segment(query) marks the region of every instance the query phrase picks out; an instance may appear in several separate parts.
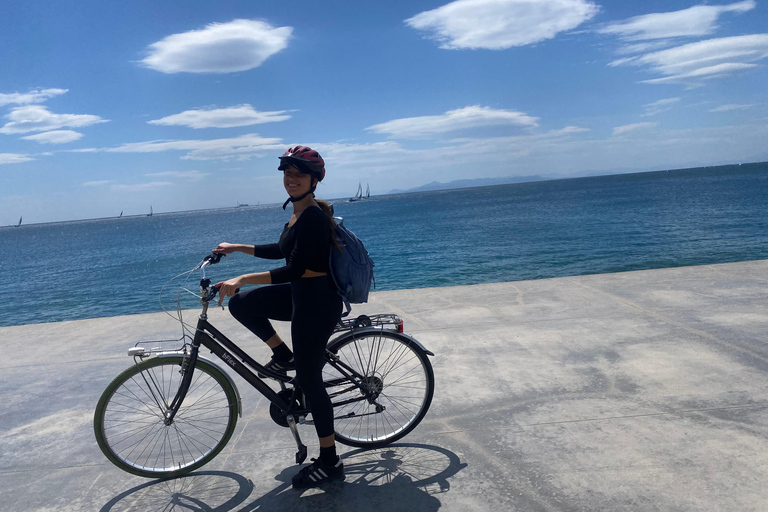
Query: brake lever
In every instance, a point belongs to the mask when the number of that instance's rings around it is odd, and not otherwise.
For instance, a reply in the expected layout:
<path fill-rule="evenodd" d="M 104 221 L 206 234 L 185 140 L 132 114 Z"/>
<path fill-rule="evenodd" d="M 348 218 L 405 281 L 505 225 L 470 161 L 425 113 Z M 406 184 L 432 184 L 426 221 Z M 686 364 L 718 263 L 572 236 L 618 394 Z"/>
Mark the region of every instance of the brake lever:
<path fill-rule="evenodd" d="M 201 298 L 202 301 L 207 303 L 214 299 L 218 292 L 220 288 L 221 287 L 215 286 L 214 286 L 209 289 L 209 295 L 205 297 Z"/>
<path fill-rule="evenodd" d="M 201 299 L 205 302 L 210 302 L 216 296 L 220 289 L 220 287 L 216 286 L 214 286 L 210 288 L 211 293 L 206 297 Z M 239 293 L 240 289 L 240 288 L 235 289 L 235 294 Z"/>

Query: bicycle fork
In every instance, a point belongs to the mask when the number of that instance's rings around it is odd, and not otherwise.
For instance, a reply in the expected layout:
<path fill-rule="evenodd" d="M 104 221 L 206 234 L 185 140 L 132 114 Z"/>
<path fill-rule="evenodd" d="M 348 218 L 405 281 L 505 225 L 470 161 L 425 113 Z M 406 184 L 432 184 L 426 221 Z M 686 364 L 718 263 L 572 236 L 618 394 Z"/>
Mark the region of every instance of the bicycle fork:
<path fill-rule="evenodd" d="M 176 395 L 164 414 L 164 424 L 168 426 L 172 425 L 176 414 L 186 396 L 191 384 L 198 353 L 198 347 L 193 346 L 190 357 L 184 359 L 180 372 L 182 373 L 182 382 Z"/>
<path fill-rule="evenodd" d="M 198 354 L 199 345 L 194 347 L 188 356 L 184 358 L 181 367 L 179 371 L 182 375 L 182 380 L 176 393 L 170 404 L 167 403 L 161 387 L 155 380 L 151 374 L 147 375 L 143 371 L 141 374 L 153 399 L 160 410 L 163 420 L 164 425 L 169 426 L 173 424 L 174 418 L 187 394 L 190 387 Z"/>

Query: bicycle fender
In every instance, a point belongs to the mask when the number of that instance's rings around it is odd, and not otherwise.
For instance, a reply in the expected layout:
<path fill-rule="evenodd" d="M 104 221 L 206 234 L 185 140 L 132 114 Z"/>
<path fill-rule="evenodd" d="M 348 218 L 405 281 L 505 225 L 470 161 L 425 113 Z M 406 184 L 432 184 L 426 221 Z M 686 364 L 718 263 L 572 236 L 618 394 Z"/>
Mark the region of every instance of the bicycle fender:
<path fill-rule="evenodd" d="M 327 346 L 327 350 L 333 351 L 332 349 L 337 345 L 349 339 L 357 337 L 361 335 L 373 334 L 377 334 L 383 331 L 389 332 L 396 336 L 402 338 L 409 343 L 416 346 L 416 347 L 429 356 L 434 356 L 434 353 L 425 348 L 423 344 L 408 334 L 383 329 L 371 326 L 371 327 L 358 328 L 348 332 L 332 340 Z"/>
<path fill-rule="evenodd" d="M 237 400 L 238 414 L 241 419 L 242 417 L 242 402 L 239 390 L 229 373 L 226 371 L 219 365 L 210 359 L 198 354 L 197 358 L 214 367 L 225 375 L 235 392 Z M 176 357 L 180 355 L 185 355 L 181 352 L 164 352 L 156 355 L 155 357 L 167 358 L 168 357 Z"/>

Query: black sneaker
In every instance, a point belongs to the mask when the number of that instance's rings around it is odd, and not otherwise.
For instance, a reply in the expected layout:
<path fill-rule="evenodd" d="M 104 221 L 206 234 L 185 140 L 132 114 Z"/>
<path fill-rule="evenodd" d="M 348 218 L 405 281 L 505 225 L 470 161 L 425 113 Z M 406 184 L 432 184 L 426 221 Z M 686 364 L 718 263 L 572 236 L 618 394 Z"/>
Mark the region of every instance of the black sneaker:
<path fill-rule="evenodd" d="M 305 488 L 317 486 L 327 482 L 345 479 L 343 463 L 340 458 L 336 464 L 330 466 L 325 464 L 319 459 L 313 459 L 311 464 L 301 469 L 292 479 L 293 488 Z"/>
<path fill-rule="evenodd" d="M 278 360 L 273 356 L 269 362 L 263 366 L 268 370 L 284 374 L 288 371 L 296 370 L 295 369 L 294 359 L 292 358 L 288 361 Z M 266 378 L 267 376 L 261 373 L 257 373 L 258 377 L 262 378 Z"/>

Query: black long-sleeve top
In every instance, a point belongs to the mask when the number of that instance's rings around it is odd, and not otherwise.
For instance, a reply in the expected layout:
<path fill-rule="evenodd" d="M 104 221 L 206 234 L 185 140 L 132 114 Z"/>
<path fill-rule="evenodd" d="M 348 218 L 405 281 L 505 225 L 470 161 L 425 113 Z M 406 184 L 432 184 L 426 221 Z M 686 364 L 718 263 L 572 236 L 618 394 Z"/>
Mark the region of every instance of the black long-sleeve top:
<path fill-rule="evenodd" d="M 259 245 L 254 245 L 254 256 L 266 259 L 286 259 L 286 265 L 269 271 L 271 276 L 271 282 L 275 284 L 284 283 L 300 279 L 306 270 L 329 273 L 330 230 L 329 221 L 326 215 L 319 207 L 311 206 L 303 211 L 292 226 L 286 223 L 278 243 Z"/>

